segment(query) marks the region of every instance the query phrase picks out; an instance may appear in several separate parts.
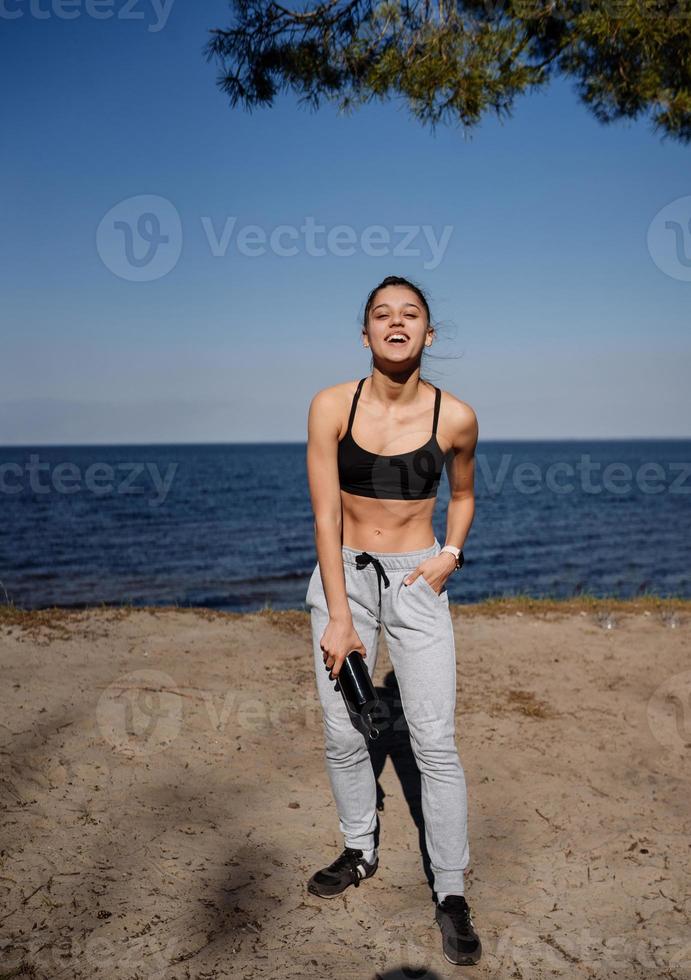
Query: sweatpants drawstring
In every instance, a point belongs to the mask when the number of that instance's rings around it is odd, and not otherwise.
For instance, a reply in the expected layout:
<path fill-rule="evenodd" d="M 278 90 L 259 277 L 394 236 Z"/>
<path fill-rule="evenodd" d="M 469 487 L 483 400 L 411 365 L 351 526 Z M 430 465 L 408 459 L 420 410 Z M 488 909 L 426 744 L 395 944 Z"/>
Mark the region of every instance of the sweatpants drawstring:
<path fill-rule="evenodd" d="M 370 562 L 374 567 L 377 574 L 377 578 L 379 599 L 379 614 L 381 617 L 381 584 L 383 579 L 388 589 L 390 583 L 385 571 L 379 560 L 367 552 L 364 551 L 355 556 L 357 570 L 364 569 Z"/>

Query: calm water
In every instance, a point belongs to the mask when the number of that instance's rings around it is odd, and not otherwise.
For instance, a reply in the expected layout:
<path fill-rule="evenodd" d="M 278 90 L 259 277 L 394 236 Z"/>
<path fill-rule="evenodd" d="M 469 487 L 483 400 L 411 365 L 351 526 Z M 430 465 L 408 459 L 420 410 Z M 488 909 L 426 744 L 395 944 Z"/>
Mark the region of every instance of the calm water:
<path fill-rule="evenodd" d="M 277 608 L 303 608 L 308 580 L 316 560 L 303 444 L 248 444 L 0 448 L 0 599 L 27 608 L 97 604 L 195 605 L 235 611 L 253 611 L 268 603 Z M 691 596 L 691 440 L 487 442 L 478 444 L 476 472 L 476 516 L 464 549 L 466 566 L 448 579 L 451 602 L 473 602 L 491 596 L 517 594 L 564 597 L 580 593 L 628 597 L 647 591 L 663 596 Z M 443 475 L 433 526 L 443 545 L 449 486 Z"/>

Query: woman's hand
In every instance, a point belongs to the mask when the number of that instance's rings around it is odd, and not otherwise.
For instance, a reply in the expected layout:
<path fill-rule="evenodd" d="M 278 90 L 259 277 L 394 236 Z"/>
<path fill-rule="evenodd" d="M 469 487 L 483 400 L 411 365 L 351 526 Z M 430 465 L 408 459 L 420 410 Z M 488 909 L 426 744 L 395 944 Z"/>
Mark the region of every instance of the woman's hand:
<path fill-rule="evenodd" d="M 331 681 L 338 676 L 342 664 L 347 655 L 353 650 L 357 650 L 363 657 L 367 656 L 366 649 L 355 629 L 351 618 L 345 619 L 331 618 L 320 640 L 320 645 L 323 655 L 325 666 L 331 669 L 330 676 Z"/>
<path fill-rule="evenodd" d="M 408 586 L 412 584 L 419 575 L 423 576 L 436 593 L 440 594 L 448 577 L 456 567 L 455 557 L 449 552 L 442 552 L 424 561 L 404 579 L 404 585 Z"/>

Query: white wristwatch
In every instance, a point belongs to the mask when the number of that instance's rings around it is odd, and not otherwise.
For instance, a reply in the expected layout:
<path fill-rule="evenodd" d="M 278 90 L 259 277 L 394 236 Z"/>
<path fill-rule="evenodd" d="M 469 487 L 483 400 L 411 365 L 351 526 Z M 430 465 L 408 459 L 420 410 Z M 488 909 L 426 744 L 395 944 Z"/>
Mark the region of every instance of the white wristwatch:
<path fill-rule="evenodd" d="M 442 547 L 440 553 L 445 551 L 451 553 L 456 560 L 456 569 L 462 568 L 463 560 L 462 553 L 461 549 L 451 545 L 446 545 Z"/>

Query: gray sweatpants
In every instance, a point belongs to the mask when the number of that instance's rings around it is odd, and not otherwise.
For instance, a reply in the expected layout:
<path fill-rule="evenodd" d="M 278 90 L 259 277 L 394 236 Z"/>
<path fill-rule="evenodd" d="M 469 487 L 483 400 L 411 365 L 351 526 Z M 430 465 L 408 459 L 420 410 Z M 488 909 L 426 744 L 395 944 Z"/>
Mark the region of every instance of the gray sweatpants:
<path fill-rule="evenodd" d="M 400 692 L 401 702 L 421 780 L 421 800 L 427 846 L 436 893 L 464 894 L 464 870 L 469 864 L 466 784 L 455 741 L 456 662 L 453 630 L 446 588 L 439 596 L 421 574 L 410 587 L 403 585 L 403 579 L 423 560 L 439 553 L 441 546 L 436 537 L 433 547 L 411 552 L 362 552 L 342 546 L 347 596 L 355 628 L 367 651 L 365 664 L 374 680 L 379 635 L 382 627 Z M 376 825 L 376 783 L 365 736 L 354 727 L 342 697 L 325 667 L 320 642 L 329 618 L 318 561 L 309 583 L 305 603 L 310 613 L 317 689 L 323 711 L 326 765 L 346 846 L 372 850 Z"/>

